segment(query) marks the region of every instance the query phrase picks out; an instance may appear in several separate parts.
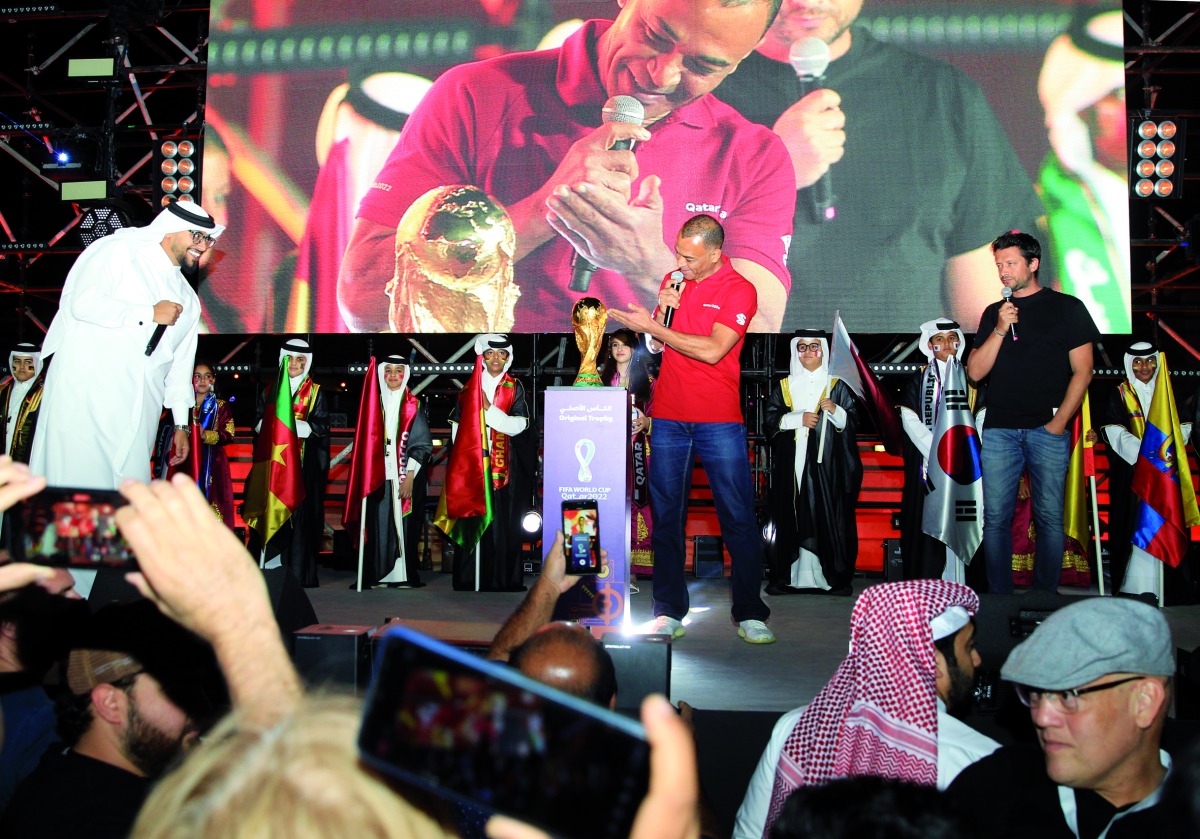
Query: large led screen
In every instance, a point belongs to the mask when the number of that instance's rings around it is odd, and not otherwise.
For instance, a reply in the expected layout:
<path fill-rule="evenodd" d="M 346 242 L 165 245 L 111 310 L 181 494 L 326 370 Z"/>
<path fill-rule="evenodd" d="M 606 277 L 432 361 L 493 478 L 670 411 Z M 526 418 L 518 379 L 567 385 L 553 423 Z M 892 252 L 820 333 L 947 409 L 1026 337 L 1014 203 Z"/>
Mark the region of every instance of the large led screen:
<path fill-rule="evenodd" d="M 888 2 L 881 0 L 790 0 L 754 52 L 735 62 L 755 41 L 765 5 L 725 6 L 712 0 L 443 0 L 439 3 L 327 0 L 288 4 L 231 0 L 213 4 L 202 197 L 228 224 L 201 287 L 205 326 L 212 332 L 568 332 L 572 304 L 586 293 L 612 307 L 655 304 L 659 282 L 674 266 L 675 234 L 690 215 L 710 212 L 725 226 L 724 254 L 760 291 L 754 331 L 830 326 L 836 309 L 852 332 L 914 332 L 923 321 L 948 314 L 973 332 L 983 307 L 1000 296 L 989 242 L 1007 229 L 1033 231 L 1043 242 L 1041 281 L 1082 298 L 1103 334 L 1130 331 L 1127 153 L 1121 14 L 1118 3 Z M 605 148 L 631 130 L 605 123 L 601 113 L 610 94 L 628 94 L 642 103 L 649 137 L 629 151 Z M 571 265 L 577 249 L 598 269 L 590 276 Z"/>

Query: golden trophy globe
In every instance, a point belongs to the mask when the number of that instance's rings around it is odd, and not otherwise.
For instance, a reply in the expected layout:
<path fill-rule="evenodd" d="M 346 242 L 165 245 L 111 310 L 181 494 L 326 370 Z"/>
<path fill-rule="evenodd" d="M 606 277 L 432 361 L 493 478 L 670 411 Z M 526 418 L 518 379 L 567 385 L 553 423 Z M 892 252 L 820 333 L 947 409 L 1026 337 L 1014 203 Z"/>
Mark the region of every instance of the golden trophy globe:
<path fill-rule="evenodd" d="M 475 186 L 454 185 L 434 188 L 417 199 L 402 216 L 395 236 L 395 273 L 384 289 L 390 299 L 388 319 L 391 331 L 401 333 L 441 332 L 460 333 L 497 333 L 509 331 L 514 323 L 514 307 L 521 293 L 514 280 L 515 231 L 505 207 Z"/>
<path fill-rule="evenodd" d="M 597 367 L 597 358 L 604 339 L 607 316 L 607 309 L 599 299 L 592 297 L 587 297 L 579 300 L 572 309 L 572 322 L 578 347 L 582 357 L 578 373 L 573 385 L 577 387 L 592 387 L 603 386 Z"/>

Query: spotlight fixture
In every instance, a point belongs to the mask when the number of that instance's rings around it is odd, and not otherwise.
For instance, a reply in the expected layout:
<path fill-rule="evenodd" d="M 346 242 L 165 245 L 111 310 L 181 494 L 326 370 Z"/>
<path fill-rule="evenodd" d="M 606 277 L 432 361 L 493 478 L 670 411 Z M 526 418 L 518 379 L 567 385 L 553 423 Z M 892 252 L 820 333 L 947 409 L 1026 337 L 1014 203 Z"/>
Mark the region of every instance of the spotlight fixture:
<path fill-rule="evenodd" d="M 532 534 L 536 534 L 540 532 L 542 528 L 542 518 L 540 513 L 535 510 L 529 510 L 523 516 L 521 522 L 522 529 L 527 533 Z"/>
<path fill-rule="evenodd" d="M 1130 186 L 1134 198 L 1152 199 L 1181 198 L 1184 178 L 1184 140 L 1186 132 L 1186 121 L 1170 115 L 1144 112 L 1142 116 L 1131 120 Z"/>
<path fill-rule="evenodd" d="M 130 227 L 130 218 L 124 211 L 114 206 L 96 205 L 86 209 L 79 224 L 79 233 L 81 242 L 85 248 L 99 239 L 109 235 L 120 229 Z"/>
<path fill-rule="evenodd" d="M 190 139 L 168 140 L 162 142 L 156 151 L 159 178 L 155 184 L 155 193 L 158 205 L 164 207 L 175 201 L 188 202 L 194 201 L 199 189 L 200 164 L 197 143 Z"/>

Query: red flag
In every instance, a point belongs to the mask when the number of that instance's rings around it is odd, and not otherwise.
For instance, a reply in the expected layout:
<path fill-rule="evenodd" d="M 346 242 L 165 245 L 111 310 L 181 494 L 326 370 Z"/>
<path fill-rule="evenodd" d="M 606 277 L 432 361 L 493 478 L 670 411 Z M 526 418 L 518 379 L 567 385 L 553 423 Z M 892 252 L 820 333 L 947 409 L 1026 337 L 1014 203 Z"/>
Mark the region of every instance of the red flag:
<path fill-rule="evenodd" d="M 386 437 L 385 424 L 379 389 L 376 358 L 372 355 L 364 382 L 351 457 L 345 504 L 342 520 L 344 525 L 359 521 L 362 501 L 379 487 L 385 479 L 384 445 Z"/>
<path fill-rule="evenodd" d="M 896 399 L 884 393 L 873 373 L 859 355 L 841 319 L 840 311 L 835 313 L 835 317 L 828 368 L 829 374 L 842 380 L 854 391 L 872 419 L 886 451 L 895 456 L 903 456 L 905 434 L 902 428 L 898 412 L 895 408 Z"/>
<path fill-rule="evenodd" d="M 476 359 L 475 369 L 465 388 L 458 398 L 459 422 L 455 444 L 450 453 L 444 489 L 447 516 L 454 520 L 465 518 L 486 516 L 490 514 L 488 499 L 482 488 L 491 481 L 487 471 L 488 453 L 484 437 L 483 398 L 481 383 L 483 360 L 480 354 Z"/>

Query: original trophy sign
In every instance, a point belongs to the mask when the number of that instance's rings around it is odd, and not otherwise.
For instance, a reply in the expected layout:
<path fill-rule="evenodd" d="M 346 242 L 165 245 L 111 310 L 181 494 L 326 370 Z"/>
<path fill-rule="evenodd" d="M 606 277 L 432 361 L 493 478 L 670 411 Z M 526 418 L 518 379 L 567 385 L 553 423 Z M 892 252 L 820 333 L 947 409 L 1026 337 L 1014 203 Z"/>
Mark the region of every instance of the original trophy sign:
<path fill-rule="evenodd" d="M 510 217 L 502 205 L 475 186 L 440 186 L 425 193 L 408 208 L 398 225 L 395 241 L 395 273 L 384 289 L 390 300 L 388 317 L 390 330 L 399 333 L 443 332 L 458 333 L 493 333 L 510 331 L 514 322 L 514 307 L 521 293 L 514 280 L 515 233 Z"/>
<path fill-rule="evenodd" d="M 582 357 L 578 373 L 572 386 L 579 387 L 595 387 L 603 385 L 597 367 L 598 355 L 603 343 L 608 310 L 598 298 L 587 297 L 579 300 L 572 309 L 572 323 L 576 338 L 577 345 Z"/>

